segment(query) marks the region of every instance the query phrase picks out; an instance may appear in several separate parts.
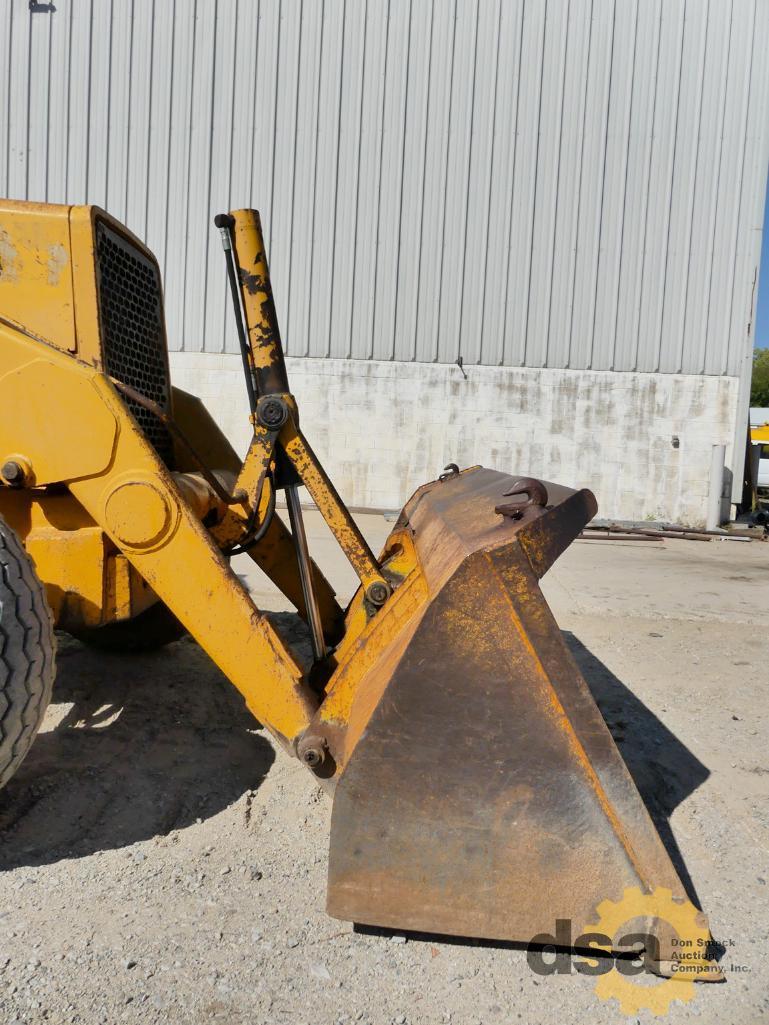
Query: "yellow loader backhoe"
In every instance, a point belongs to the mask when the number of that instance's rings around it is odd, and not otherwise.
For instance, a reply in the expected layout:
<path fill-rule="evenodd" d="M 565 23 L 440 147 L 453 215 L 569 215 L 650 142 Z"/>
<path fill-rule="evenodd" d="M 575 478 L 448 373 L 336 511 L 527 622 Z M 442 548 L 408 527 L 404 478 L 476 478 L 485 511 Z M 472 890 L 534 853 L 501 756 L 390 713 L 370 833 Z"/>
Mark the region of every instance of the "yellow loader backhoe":
<path fill-rule="evenodd" d="M 170 386 L 160 274 L 153 254 L 122 225 L 97 208 L 1 201 L 0 221 L 0 786 L 6 783 L 24 757 L 44 716 L 54 678 L 53 625 L 91 644 L 127 650 L 161 645 L 188 631 L 239 690 L 252 713 L 333 797 L 328 888 L 328 913 L 354 922 L 401 929 L 524 942 L 569 917 L 575 937 L 594 919 L 601 900 L 619 900 L 629 886 L 650 894 L 660 886 L 682 900 L 685 891 L 542 595 L 537 582 L 597 511 L 593 494 L 476 466 L 461 471 L 453 465 L 408 500 L 378 558 L 371 551 L 305 438 L 288 382 L 258 213 L 242 209 L 219 218 L 253 424 L 253 437 L 242 461 L 196 398 Z M 276 583 L 308 625 L 313 657 L 304 661 L 259 609 L 228 564 L 232 554 L 245 552 Z M 309 556 L 298 491 L 304 485 L 355 571 L 361 584 L 345 609 Z M 284 491 L 290 530 L 276 513 L 276 492 Z M 669 944 L 656 959 L 664 971 Z"/>

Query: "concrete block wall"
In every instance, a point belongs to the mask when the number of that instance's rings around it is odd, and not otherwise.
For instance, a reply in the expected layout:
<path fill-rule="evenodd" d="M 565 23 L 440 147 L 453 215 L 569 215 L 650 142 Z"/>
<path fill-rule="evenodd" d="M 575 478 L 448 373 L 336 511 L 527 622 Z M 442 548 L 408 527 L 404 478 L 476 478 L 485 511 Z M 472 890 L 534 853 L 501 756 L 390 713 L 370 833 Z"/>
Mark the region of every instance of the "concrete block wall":
<path fill-rule="evenodd" d="M 469 366 L 464 373 L 455 365 L 337 359 L 289 358 L 287 362 L 292 389 L 299 403 L 303 429 L 346 502 L 353 507 L 397 510 L 419 484 L 435 478 L 449 461 L 464 466 L 481 463 L 506 472 L 527 474 L 575 486 L 588 486 L 598 496 L 599 516 L 632 520 L 663 519 L 694 526 L 705 522 L 712 444 L 727 444 L 727 467 L 741 476 L 741 468 L 731 468 L 733 429 L 737 413 L 739 378 L 646 373 Z M 248 447 L 249 431 L 240 357 L 228 354 L 170 353 L 173 384 L 199 395 L 241 453 Z"/>

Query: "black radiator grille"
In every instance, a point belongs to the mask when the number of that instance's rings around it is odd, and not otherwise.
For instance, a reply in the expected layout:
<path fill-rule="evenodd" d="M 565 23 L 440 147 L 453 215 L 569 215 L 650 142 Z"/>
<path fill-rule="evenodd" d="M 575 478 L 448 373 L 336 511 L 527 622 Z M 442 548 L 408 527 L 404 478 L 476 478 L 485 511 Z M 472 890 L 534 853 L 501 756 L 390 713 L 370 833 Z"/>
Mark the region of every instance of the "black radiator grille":
<path fill-rule="evenodd" d="M 96 221 L 96 257 L 103 359 L 106 373 L 154 402 L 167 414 L 170 410 L 170 385 L 168 377 L 160 279 L 155 264 L 129 242 L 102 222 Z M 124 395 L 123 399 L 147 438 L 167 465 L 172 467 L 173 447 L 171 436 L 166 426 L 151 411 Z"/>

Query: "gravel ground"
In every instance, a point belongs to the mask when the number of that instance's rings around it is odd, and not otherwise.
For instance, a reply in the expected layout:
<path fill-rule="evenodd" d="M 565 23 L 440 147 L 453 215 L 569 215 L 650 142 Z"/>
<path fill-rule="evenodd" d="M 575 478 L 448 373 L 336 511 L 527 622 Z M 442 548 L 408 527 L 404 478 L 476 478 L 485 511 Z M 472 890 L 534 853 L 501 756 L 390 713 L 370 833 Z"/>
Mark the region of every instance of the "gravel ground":
<path fill-rule="evenodd" d="M 396 1023 L 400 1025 L 654 1021 L 647 1011 L 629 1018 L 594 993 L 594 981 L 576 973 L 540 978 L 529 969 L 522 948 L 363 931 L 324 915 L 329 803 L 305 770 L 278 751 L 245 711 L 236 693 L 189 638 L 151 656 L 118 657 L 94 652 L 62 636 L 57 687 L 44 729 L 18 775 L 0 796 L 0 1023 L 263 1023 Z M 590 602 L 557 609 L 562 626 L 690 891 L 701 899 L 723 951 L 726 984 L 697 987 L 692 1002 L 672 1005 L 668 1021 L 758 1023 L 769 1012 L 767 881 L 769 877 L 769 762 L 766 750 L 769 666 L 766 619 L 747 610 L 707 618 L 617 610 L 612 596 L 630 545 L 583 546 L 572 558 L 597 565 Z M 687 559 L 697 560 L 697 583 L 722 606 L 725 574 L 757 582 L 769 580 L 769 546 L 753 544 L 713 565 L 708 578 L 696 543 L 672 542 L 678 586 Z M 552 587 L 570 589 L 569 566 Z"/>

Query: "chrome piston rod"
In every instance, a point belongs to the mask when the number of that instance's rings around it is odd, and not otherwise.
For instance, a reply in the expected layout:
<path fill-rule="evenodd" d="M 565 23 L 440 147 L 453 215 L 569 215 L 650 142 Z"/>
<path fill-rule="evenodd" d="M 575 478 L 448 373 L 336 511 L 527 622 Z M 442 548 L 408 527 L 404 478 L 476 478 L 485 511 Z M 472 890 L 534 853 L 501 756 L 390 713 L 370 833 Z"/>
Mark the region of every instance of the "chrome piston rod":
<path fill-rule="evenodd" d="M 321 620 L 314 589 L 312 577 L 312 570 L 302 512 L 297 485 L 289 485 L 285 487 L 285 492 L 290 524 L 296 551 L 302 589 L 311 636 L 314 658 L 318 662 L 325 657 L 326 649 Z"/>

